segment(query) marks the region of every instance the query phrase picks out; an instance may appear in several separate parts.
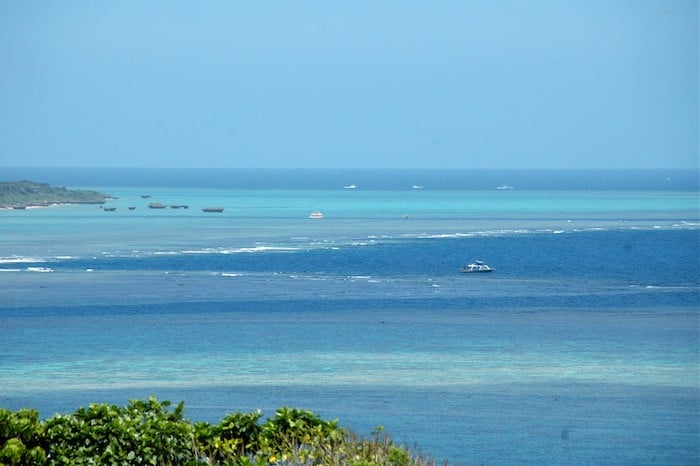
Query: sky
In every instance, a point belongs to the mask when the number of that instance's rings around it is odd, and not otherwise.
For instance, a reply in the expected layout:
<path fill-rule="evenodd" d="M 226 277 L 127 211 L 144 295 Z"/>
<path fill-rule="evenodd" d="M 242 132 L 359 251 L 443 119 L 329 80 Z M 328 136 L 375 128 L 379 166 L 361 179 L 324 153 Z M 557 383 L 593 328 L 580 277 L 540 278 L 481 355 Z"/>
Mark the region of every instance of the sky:
<path fill-rule="evenodd" d="M 305 1 L 43 1 L 0 1 L 0 166 L 270 168 L 699 168 L 698 0 L 607 0 Z"/>

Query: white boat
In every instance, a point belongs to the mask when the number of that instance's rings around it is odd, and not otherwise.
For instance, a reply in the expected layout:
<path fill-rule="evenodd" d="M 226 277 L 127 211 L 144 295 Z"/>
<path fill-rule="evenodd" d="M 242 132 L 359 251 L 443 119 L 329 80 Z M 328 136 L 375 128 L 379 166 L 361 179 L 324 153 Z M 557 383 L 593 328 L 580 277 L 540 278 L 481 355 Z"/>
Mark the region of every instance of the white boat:
<path fill-rule="evenodd" d="M 322 213 L 318 211 L 315 211 L 311 213 L 308 218 L 313 219 L 321 219 L 324 217 Z"/>
<path fill-rule="evenodd" d="M 495 189 L 502 190 L 514 190 L 515 188 L 514 186 L 508 185 L 503 185 L 499 186 Z"/>
<path fill-rule="evenodd" d="M 356 189 L 357 187 L 356 185 L 352 184 L 348 185 L 346 185 L 345 184 L 344 189 Z"/>
<path fill-rule="evenodd" d="M 412 185 L 412 189 L 422 189 L 425 187 L 422 185 Z"/>
<path fill-rule="evenodd" d="M 458 272 L 465 273 L 485 273 L 492 272 L 494 269 L 489 266 L 482 261 L 478 260 L 471 263 L 460 268 Z"/>

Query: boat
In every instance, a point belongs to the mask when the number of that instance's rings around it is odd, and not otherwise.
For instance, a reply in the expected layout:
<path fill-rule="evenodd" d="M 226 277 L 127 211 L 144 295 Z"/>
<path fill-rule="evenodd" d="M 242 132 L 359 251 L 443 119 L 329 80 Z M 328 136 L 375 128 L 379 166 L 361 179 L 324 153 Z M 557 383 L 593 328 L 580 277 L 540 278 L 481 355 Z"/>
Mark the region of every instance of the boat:
<path fill-rule="evenodd" d="M 137 208 L 134 206 L 129 206 L 128 209 L 130 210 L 134 210 Z"/>
<path fill-rule="evenodd" d="M 346 185 L 345 184 L 344 189 L 357 189 L 357 186 L 353 184 L 349 184 L 351 185 Z"/>
<path fill-rule="evenodd" d="M 103 210 L 107 212 L 112 212 L 116 210 L 116 207 L 103 207 Z"/>
<path fill-rule="evenodd" d="M 514 186 L 508 185 L 503 185 L 499 186 L 495 189 L 502 190 L 514 190 L 515 188 Z"/>
<path fill-rule="evenodd" d="M 412 185 L 412 189 L 422 189 L 425 187 L 422 185 L 414 185 L 416 184 Z"/>
<path fill-rule="evenodd" d="M 203 208 L 202 211 L 208 213 L 219 213 L 224 211 L 224 208 L 220 207 L 205 207 L 207 208 Z"/>
<path fill-rule="evenodd" d="M 478 260 L 471 263 L 460 268 L 458 272 L 465 273 L 485 273 L 492 272 L 494 269 L 489 266 L 482 261 Z"/>
<path fill-rule="evenodd" d="M 140 196 L 145 199 L 150 198 L 151 198 L 151 195 L 147 194 L 144 194 Z"/>
<path fill-rule="evenodd" d="M 167 206 L 164 204 L 155 202 L 153 203 L 149 203 L 148 206 L 151 209 L 165 209 Z"/>
<path fill-rule="evenodd" d="M 315 211 L 311 213 L 308 218 L 313 219 L 321 219 L 324 217 L 322 213 L 318 211 Z"/>

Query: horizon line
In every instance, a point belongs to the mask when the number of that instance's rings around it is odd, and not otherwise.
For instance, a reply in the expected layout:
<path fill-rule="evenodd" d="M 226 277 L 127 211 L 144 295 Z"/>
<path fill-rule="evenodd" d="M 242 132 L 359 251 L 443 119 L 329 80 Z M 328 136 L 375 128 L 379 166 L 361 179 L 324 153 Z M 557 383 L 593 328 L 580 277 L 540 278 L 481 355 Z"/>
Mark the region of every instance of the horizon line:
<path fill-rule="evenodd" d="M 72 165 L 65 166 L 53 165 L 40 166 L 36 165 L 0 165 L 0 169 L 103 169 L 126 170 L 298 170 L 302 171 L 317 170 L 329 170 L 348 171 L 352 170 L 363 171 L 405 171 L 418 170 L 441 171 L 463 170 L 468 171 L 631 171 L 650 171 L 665 170 L 700 171 L 700 167 L 506 167 L 382 167 L 262 167 L 248 166 L 244 167 L 218 166 L 106 166 Z"/>

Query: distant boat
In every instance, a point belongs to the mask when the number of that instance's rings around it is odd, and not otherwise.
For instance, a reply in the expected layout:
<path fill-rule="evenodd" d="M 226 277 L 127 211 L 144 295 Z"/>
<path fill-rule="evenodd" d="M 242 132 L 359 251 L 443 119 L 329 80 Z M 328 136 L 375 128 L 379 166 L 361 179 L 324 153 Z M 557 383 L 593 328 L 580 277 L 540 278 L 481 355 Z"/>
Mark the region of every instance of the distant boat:
<path fill-rule="evenodd" d="M 322 213 L 318 211 L 315 211 L 311 213 L 308 218 L 311 219 L 321 219 L 324 217 Z"/>
<path fill-rule="evenodd" d="M 502 190 L 514 190 L 515 188 L 514 186 L 508 185 L 503 185 L 499 186 L 495 189 Z"/>
<path fill-rule="evenodd" d="M 116 210 L 116 207 L 103 207 L 103 210 L 107 212 L 112 212 Z"/>
<path fill-rule="evenodd" d="M 159 203 L 149 203 L 148 206 L 151 209 L 165 209 L 167 206 L 165 204 Z"/>
<path fill-rule="evenodd" d="M 151 196 L 152 195 L 144 194 L 140 196 L 145 199 L 147 198 L 151 198 Z"/>
<path fill-rule="evenodd" d="M 485 273 L 492 272 L 494 269 L 487 265 L 481 260 L 478 260 L 471 263 L 460 268 L 458 272 L 465 273 Z"/>
<path fill-rule="evenodd" d="M 357 186 L 353 184 L 349 184 L 351 185 L 346 185 L 345 184 L 344 189 L 357 189 Z"/>
<path fill-rule="evenodd" d="M 134 206 L 129 206 L 128 209 L 130 210 L 134 210 L 137 208 Z"/>
<path fill-rule="evenodd" d="M 425 187 L 422 185 L 414 185 L 416 184 L 412 185 L 412 189 L 422 189 Z"/>
<path fill-rule="evenodd" d="M 208 213 L 219 213 L 224 211 L 224 208 L 220 207 L 205 207 L 207 208 L 203 208 L 202 211 Z"/>
<path fill-rule="evenodd" d="M 178 209 L 182 208 L 184 209 L 188 209 L 189 206 L 187 205 L 182 205 L 174 204 L 169 206 L 173 209 Z"/>

